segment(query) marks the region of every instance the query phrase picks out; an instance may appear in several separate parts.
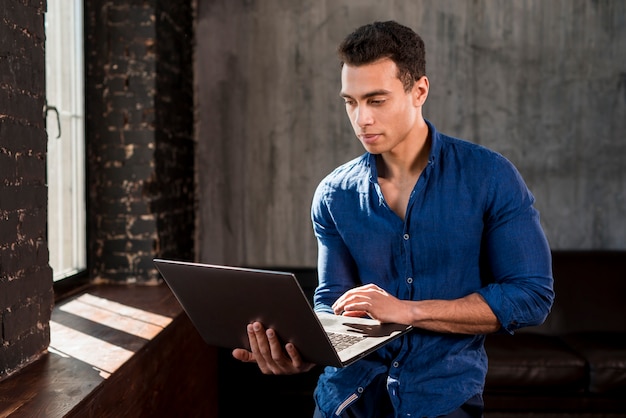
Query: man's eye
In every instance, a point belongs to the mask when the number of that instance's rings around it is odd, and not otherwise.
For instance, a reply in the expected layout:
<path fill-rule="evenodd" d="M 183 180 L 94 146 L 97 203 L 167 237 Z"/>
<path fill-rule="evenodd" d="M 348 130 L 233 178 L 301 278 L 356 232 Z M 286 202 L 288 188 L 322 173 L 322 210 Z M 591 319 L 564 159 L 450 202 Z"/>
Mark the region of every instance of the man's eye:
<path fill-rule="evenodd" d="M 351 100 L 345 100 L 345 105 L 348 106 L 353 106 L 355 103 L 355 101 Z"/>
<path fill-rule="evenodd" d="M 370 101 L 370 104 L 375 105 L 381 105 L 386 101 L 383 99 L 374 99 Z"/>

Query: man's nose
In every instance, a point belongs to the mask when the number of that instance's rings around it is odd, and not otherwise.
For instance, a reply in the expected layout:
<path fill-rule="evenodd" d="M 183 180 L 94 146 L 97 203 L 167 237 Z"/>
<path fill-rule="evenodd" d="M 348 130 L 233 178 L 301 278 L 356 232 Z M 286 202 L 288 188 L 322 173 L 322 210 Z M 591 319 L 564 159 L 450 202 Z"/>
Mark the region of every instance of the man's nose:
<path fill-rule="evenodd" d="M 371 110 L 366 106 L 359 106 L 356 111 L 355 120 L 356 124 L 360 127 L 364 127 L 373 123 L 373 119 Z"/>

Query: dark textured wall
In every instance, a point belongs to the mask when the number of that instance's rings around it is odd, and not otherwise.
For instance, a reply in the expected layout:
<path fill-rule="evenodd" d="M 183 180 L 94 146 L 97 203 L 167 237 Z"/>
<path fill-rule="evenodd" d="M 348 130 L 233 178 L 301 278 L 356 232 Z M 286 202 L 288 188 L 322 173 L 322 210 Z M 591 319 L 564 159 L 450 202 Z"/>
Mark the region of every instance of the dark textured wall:
<path fill-rule="evenodd" d="M 363 152 L 351 128 L 339 95 L 340 75 L 335 49 L 344 36 L 358 26 L 376 20 L 394 19 L 419 31 L 426 44 L 427 73 L 431 89 L 423 113 L 440 131 L 488 146 L 515 162 L 535 196 L 551 246 L 555 249 L 626 249 L 626 2 L 617 0 L 493 0 L 455 1 L 423 0 L 272 0 L 252 2 L 245 0 L 198 0 L 197 46 L 198 138 L 196 158 L 207 168 L 198 171 L 198 259 L 249 265 L 315 266 L 317 252 L 308 210 L 315 186 L 331 169 Z"/>
<path fill-rule="evenodd" d="M 86 89 L 87 138 L 89 191 L 90 274 L 95 280 L 150 281 L 159 278 L 151 260 L 156 256 L 193 259 L 194 200 L 193 173 L 193 103 L 191 58 L 193 42 L 192 2 L 149 1 L 137 3 L 121 1 L 89 0 L 86 5 Z"/>
<path fill-rule="evenodd" d="M 48 251 L 46 233 L 47 203 L 46 170 L 46 156 L 47 138 L 43 113 L 45 97 L 44 30 L 44 1 L 19 2 L 3 0 L 0 4 L 0 379 L 34 360 L 46 349 L 50 338 L 49 320 L 53 303 L 52 272 L 48 264 Z"/>

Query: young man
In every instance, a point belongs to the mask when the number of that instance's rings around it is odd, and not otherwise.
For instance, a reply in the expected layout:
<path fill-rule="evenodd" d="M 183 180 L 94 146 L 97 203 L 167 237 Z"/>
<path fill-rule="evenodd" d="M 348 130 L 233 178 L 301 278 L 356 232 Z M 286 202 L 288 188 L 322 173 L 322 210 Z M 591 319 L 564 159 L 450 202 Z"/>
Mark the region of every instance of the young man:
<path fill-rule="evenodd" d="M 389 417 L 482 416 L 482 393 L 488 365 L 484 346 L 485 334 L 499 331 L 512 333 L 520 327 L 541 324 L 549 312 L 554 298 L 550 251 L 531 195 L 515 167 L 501 155 L 480 146 L 444 135 L 422 117 L 422 109 L 429 92 L 423 41 L 414 31 L 395 22 L 378 22 L 356 29 L 340 46 L 342 95 L 352 126 L 367 153 L 336 169 L 319 184 L 312 203 L 312 219 L 319 250 L 318 268 L 319 282 L 315 295 L 315 309 L 350 316 L 369 316 L 384 322 L 412 324 L 415 330 L 352 365 L 341 369 L 327 367 L 320 377 L 315 393 L 316 417 Z M 282 346 L 273 331 L 256 322 L 248 327 L 251 350 L 235 349 L 232 354 L 239 360 L 256 362 L 265 374 L 287 374 L 308 371 L 314 366 L 303 362 L 293 344 Z"/>

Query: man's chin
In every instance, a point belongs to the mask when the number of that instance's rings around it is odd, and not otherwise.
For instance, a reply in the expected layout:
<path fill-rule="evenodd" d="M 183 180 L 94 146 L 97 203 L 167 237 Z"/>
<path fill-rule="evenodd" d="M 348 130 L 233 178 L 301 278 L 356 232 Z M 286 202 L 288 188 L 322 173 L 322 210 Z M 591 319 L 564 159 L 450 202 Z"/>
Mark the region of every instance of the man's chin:
<path fill-rule="evenodd" d="M 359 140 L 361 144 L 365 150 L 366 151 L 372 154 L 380 154 L 382 151 L 381 147 L 376 143 L 369 143 L 359 139 Z"/>

